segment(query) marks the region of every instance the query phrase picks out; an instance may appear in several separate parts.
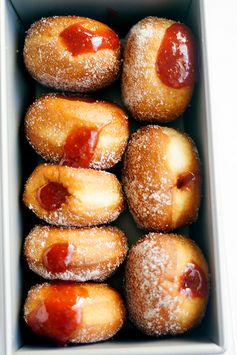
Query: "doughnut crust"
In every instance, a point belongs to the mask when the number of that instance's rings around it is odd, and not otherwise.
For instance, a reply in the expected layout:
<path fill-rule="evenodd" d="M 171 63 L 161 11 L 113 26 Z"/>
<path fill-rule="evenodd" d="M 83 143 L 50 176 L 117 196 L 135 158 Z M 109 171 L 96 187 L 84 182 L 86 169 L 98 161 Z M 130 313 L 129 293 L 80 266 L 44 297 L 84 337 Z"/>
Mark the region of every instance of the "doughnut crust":
<path fill-rule="evenodd" d="M 185 134 L 171 128 L 150 125 L 137 130 L 132 136 L 128 144 L 127 150 L 125 155 L 123 173 L 123 185 L 130 211 L 139 227 L 150 230 L 167 232 L 192 223 L 197 218 L 200 201 L 201 180 L 200 173 L 200 164 L 196 147 L 191 139 Z"/>
<path fill-rule="evenodd" d="M 29 326 L 39 335 L 47 336 L 58 343 L 64 345 L 67 343 L 91 343 L 108 339 L 117 333 L 124 323 L 125 317 L 125 308 L 121 297 L 117 291 L 105 284 L 95 284 L 85 283 L 81 284 L 71 283 L 55 284 L 44 283 L 36 285 L 30 289 L 24 307 L 24 317 Z M 73 319 L 69 319 L 74 317 L 77 312 L 77 324 L 73 323 L 73 329 L 68 333 L 68 329 Z M 51 317 L 51 328 L 47 324 L 49 317 L 42 318 L 45 314 L 45 307 Z M 75 307 L 70 298 L 72 296 L 77 296 Z M 37 307 L 39 316 L 35 318 L 33 312 L 37 312 Z M 57 300 L 61 301 L 57 307 L 54 306 Z M 53 294 L 55 301 L 50 299 Z M 62 301 L 64 308 L 60 309 Z M 66 308 L 68 302 L 69 304 L 69 310 Z M 61 318 L 64 324 L 60 324 Z M 55 309 L 50 308 L 51 304 Z M 62 297 L 66 295 L 66 300 Z M 66 336 L 63 331 L 67 332 Z"/>
<path fill-rule="evenodd" d="M 173 120 L 182 115 L 189 103 L 192 95 L 194 84 L 178 88 L 173 88 L 163 83 L 156 71 L 156 66 L 157 54 L 166 30 L 176 22 L 162 18 L 148 17 L 142 20 L 132 27 L 127 37 L 124 52 L 124 58 L 122 78 L 122 93 L 125 104 L 134 117 L 141 121 L 145 121 L 165 123 Z"/>
<path fill-rule="evenodd" d="M 173 234 L 168 234 L 150 233 L 138 241 L 131 249 L 128 256 L 125 273 L 125 289 L 129 316 L 134 323 L 140 330 L 149 335 L 161 336 L 161 335 L 182 333 L 195 326 L 201 321 L 205 311 L 208 298 L 208 267 L 203 255 L 200 250 L 193 241 L 182 236 Z M 189 273 L 186 272 L 191 265 L 195 265 L 195 268 L 191 269 Z M 194 296 L 191 291 L 200 292 Z M 193 284 L 194 290 L 187 287 Z M 186 288 L 180 289 L 181 285 L 186 285 Z M 186 274 L 185 282 L 181 281 Z"/>
<path fill-rule="evenodd" d="M 88 281 L 103 281 L 111 275 L 123 261 L 126 255 L 128 249 L 126 237 L 122 231 L 115 227 L 99 227 L 78 229 L 72 228 L 59 228 L 48 226 L 43 226 L 37 225 L 30 233 L 25 240 L 24 249 L 24 253 L 30 269 L 46 279 L 57 279 L 81 282 Z M 66 254 L 64 251 L 64 246 L 66 246 Z"/>
<path fill-rule="evenodd" d="M 60 36 L 63 31 L 73 25 L 78 24 L 87 31 L 112 31 L 108 26 L 92 19 L 74 16 L 55 16 L 42 19 L 32 24 L 25 39 L 24 50 L 24 59 L 26 67 L 35 80 L 42 84 L 56 89 L 75 92 L 88 92 L 97 90 L 109 85 L 118 77 L 120 66 L 120 47 L 114 49 L 110 48 L 100 49 L 95 52 L 89 52 L 73 55 L 65 46 Z"/>
<path fill-rule="evenodd" d="M 26 135 L 30 143 L 37 152 L 47 160 L 55 162 L 59 162 L 63 160 L 65 156 L 65 150 L 64 148 L 66 140 L 70 134 L 81 128 L 97 130 L 98 136 L 98 141 L 96 145 L 92 156 L 87 167 L 98 169 L 106 169 L 110 168 L 118 162 L 121 158 L 126 146 L 129 134 L 128 123 L 128 119 L 125 113 L 120 107 L 113 103 L 75 96 L 65 96 L 57 94 L 48 94 L 37 99 L 28 109 L 25 119 L 25 129 Z"/>
<path fill-rule="evenodd" d="M 107 172 L 90 169 L 78 169 L 64 166 L 49 164 L 43 164 L 36 167 L 26 183 L 23 198 L 25 205 L 35 213 L 40 218 L 51 224 L 62 226 L 73 226 L 84 227 L 108 223 L 116 219 L 123 209 L 124 201 L 121 186 L 115 175 Z M 68 192 L 64 202 L 56 210 L 47 210 L 39 202 L 38 195 L 41 188 L 50 183 L 55 183 L 60 185 Z"/>

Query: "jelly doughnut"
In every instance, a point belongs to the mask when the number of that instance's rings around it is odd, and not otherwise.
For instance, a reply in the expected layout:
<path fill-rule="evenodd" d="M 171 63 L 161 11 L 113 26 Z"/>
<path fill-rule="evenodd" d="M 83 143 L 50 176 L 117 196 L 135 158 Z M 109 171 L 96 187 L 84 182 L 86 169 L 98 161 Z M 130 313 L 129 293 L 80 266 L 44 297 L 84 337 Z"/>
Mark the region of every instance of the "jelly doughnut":
<path fill-rule="evenodd" d="M 133 134 L 128 146 L 125 156 L 123 174 L 124 189 L 130 210 L 139 227 L 149 230 L 160 231 L 169 231 L 190 224 L 196 220 L 200 202 L 201 179 L 200 174 L 200 164 L 197 150 L 191 138 L 185 134 L 171 128 L 150 125 L 137 130 L 137 132 Z"/>
<path fill-rule="evenodd" d="M 42 19 L 32 24 L 25 39 L 24 50 L 24 59 L 26 67 L 33 77 L 42 84 L 56 89 L 77 92 L 87 92 L 97 90 L 109 85 L 118 77 L 120 66 L 120 42 L 117 34 L 106 25 L 95 20 L 87 18 L 74 16 L 55 16 Z"/>
<path fill-rule="evenodd" d="M 195 243 L 191 240 L 179 235 L 169 234 L 151 233 L 140 239 L 131 249 L 128 256 L 125 272 L 125 287 L 128 310 L 131 319 L 140 330 L 149 335 L 153 335 L 157 336 L 161 335 L 182 333 L 195 326 L 200 322 L 204 315 L 208 298 L 209 281 L 208 266 L 202 253 Z"/>
<path fill-rule="evenodd" d="M 36 151 L 46 159 L 56 162 L 75 167 L 88 167 L 98 169 L 106 169 L 110 168 L 120 160 L 125 149 L 127 142 L 129 133 L 127 116 L 120 107 L 112 103 L 92 99 L 73 96 L 70 97 L 57 94 L 48 94 L 36 100 L 30 107 L 27 112 L 25 119 L 25 127 L 26 135 L 30 143 Z"/>
<path fill-rule="evenodd" d="M 184 24 L 161 18 L 151 17 L 147 17 L 136 24 L 130 31 L 126 40 L 124 52 L 124 61 L 122 77 L 122 90 L 124 101 L 126 105 L 135 118 L 142 121 L 165 122 L 171 121 L 182 115 L 189 103 L 191 98 L 197 74 L 197 65 L 195 43 L 191 31 Z"/>
<path fill-rule="evenodd" d="M 83 227 L 107 223 L 115 220 L 123 209 L 124 201 L 121 186 L 115 175 L 107 172 L 90 169 L 85 169 L 49 164 L 42 164 L 37 167 L 27 181 L 25 187 L 23 198 L 25 205 L 35 213 L 40 218 L 51 224 L 65 226 L 76 226 Z"/>
<path fill-rule="evenodd" d="M 24 249 L 24 253 L 30 268 L 39 275 L 47 279 L 56 279 L 82 282 L 91 280 L 96 281 L 103 281 L 111 275 L 123 261 L 126 255 L 128 247 L 126 238 L 123 232 L 117 228 L 113 227 L 75 228 L 60 228 L 37 225 L 30 233 L 25 240 Z"/>
<path fill-rule="evenodd" d="M 121 297 L 117 291 L 105 284 L 96 284 L 84 283 L 82 284 L 57 282 L 53 284 L 46 283 L 32 287 L 29 292 L 24 307 L 24 316 L 25 320 L 29 326 L 37 335 L 49 338 L 60 345 L 64 345 L 67 343 L 89 343 L 108 339 L 118 332 L 125 320 L 125 308 Z"/>

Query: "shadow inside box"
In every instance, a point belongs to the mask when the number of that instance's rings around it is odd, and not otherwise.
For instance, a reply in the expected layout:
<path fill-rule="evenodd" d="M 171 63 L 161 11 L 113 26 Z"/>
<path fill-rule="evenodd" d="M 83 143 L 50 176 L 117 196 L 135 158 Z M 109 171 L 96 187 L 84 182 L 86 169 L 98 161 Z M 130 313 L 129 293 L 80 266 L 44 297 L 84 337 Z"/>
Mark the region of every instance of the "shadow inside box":
<path fill-rule="evenodd" d="M 136 328 L 133 325 L 130 320 L 126 320 L 125 324 L 121 330 L 114 336 L 111 339 L 103 341 L 91 343 L 71 344 L 64 346 L 69 348 L 74 347 L 85 347 L 89 345 L 93 345 L 106 343 L 115 344 L 123 343 L 123 345 L 127 344 L 136 343 L 136 344 L 153 341 L 180 341 L 184 342 L 187 340 L 188 342 L 192 341 L 196 342 L 200 339 L 205 342 L 209 342 L 204 333 L 201 325 L 194 329 L 189 331 L 184 334 L 173 336 L 161 336 L 157 337 L 153 336 L 149 336 L 141 332 Z M 34 345 L 37 349 L 54 348 L 61 348 L 62 346 L 56 344 L 48 339 L 41 337 L 35 335 L 26 324 L 21 325 L 21 326 L 24 343 L 28 346 Z"/>

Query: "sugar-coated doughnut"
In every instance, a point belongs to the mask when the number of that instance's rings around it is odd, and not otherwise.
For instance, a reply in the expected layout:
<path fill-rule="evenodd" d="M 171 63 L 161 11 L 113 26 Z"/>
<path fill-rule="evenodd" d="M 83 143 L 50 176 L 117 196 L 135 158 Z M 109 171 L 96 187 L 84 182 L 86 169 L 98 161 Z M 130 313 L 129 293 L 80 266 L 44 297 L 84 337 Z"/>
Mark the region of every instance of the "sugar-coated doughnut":
<path fill-rule="evenodd" d="M 27 112 L 25 119 L 25 129 L 27 138 L 35 150 L 47 160 L 57 162 L 61 162 L 65 165 L 77 167 L 88 167 L 98 169 L 106 169 L 110 168 L 118 162 L 121 158 L 126 146 L 129 134 L 128 123 L 128 119 L 124 111 L 118 106 L 112 103 L 87 98 L 72 96 L 70 97 L 57 94 L 48 94 L 36 100 L 30 107 Z"/>
<path fill-rule="evenodd" d="M 138 328 L 149 335 L 153 335 L 157 336 L 161 335 L 182 333 L 195 326 L 200 322 L 205 312 L 208 296 L 209 283 L 208 266 L 202 253 L 193 241 L 182 236 L 173 234 L 167 234 L 151 233 L 138 241 L 131 249 L 128 256 L 125 272 L 125 287 L 128 310 L 131 319 Z"/>
<path fill-rule="evenodd" d="M 36 167 L 26 183 L 23 198 L 24 203 L 40 218 L 51 224 L 65 226 L 76 226 L 83 227 L 107 223 L 115 220 L 123 209 L 124 201 L 121 186 L 115 175 L 107 172 L 90 169 L 85 169 L 49 164 L 43 164 Z"/>
<path fill-rule="evenodd" d="M 130 31 L 126 40 L 124 52 L 124 61 L 122 77 L 122 90 L 124 101 L 126 105 L 135 118 L 142 121 L 165 122 L 171 121 L 180 116 L 185 110 L 190 102 L 196 77 L 197 66 L 196 62 L 195 45 L 191 31 L 184 24 L 161 18 L 151 17 L 147 17 L 136 24 Z"/>
<path fill-rule="evenodd" d="M 95 284 L 85 283 L 81 284 L 71 283 L 61 283 L 52 284 L 46 283 L 32 287 L 28 294 L 24 308 L 24 316 L 27 323 L 34 332 L 40 336 L 47 337 L 51 339 L 60 345 L 64 345 L 67 343 L 89 343 L 108 339 L 115 335 L 122 326 L 125 319 L 125 308 L 121 297 L 117 291 L 105 284 Z"/>
<path fill-rule="evenodd" d="M 93 19 L 75 16 L 55 16 L 42 19 L 32 24 L 27 33 L 24 46 L 24 59 L 26 67 L 34 79 L 47 86 L 57 89 L 69 91 L 86 92 L 97 90 L 109 85 L 118 77 L 120 66 L 120 42 L 117 34 L 106 25 Z"/>
<path fill-rule="evenodd" d="M 56 279 L 81 282 L 88 281 L 103 281 L 111 275 L 123 261 L 126 255 L 128 249 L 126 237 L 122 231 L 115 227 L 73 228 L 58 228 L 50 226 L 43 226 L 37 225 L 30 233 L 25 240 L 24 249 L 24 253 L 30 268 L 39 275 L 47 279 Z"/>
<path fill-rule="evenodd" d="M 128 144 L 124 162 L 123 177 L 124 189 L 130 210 L 139 227 L 149 230 L 160 231 L 169 231 L 191 223 L 197 218 L 200 201 L 200 191 L 201 187 L 200 166 L 197 150 L 192 140 L 185 134 L 171 128 L 150 125 L 137 130 L 133 135 Z"/>

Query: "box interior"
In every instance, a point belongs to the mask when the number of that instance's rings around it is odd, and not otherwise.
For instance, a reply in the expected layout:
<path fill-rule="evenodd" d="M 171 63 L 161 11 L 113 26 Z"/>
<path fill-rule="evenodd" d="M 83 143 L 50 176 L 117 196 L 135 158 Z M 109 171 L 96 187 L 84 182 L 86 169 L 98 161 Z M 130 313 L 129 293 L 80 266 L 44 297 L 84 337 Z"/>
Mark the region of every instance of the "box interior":
<path fill-rule="evenodd" d="M 7 346 L 12 352 L 27 353 L 58 353 L 79 353 L 86 351 L 91 354 L 108 353 L 112 351 L 116 354 L 146 354 L 164 354 L 199 354 L 222 353 L 224 331 L 221 326 L 222 316 L 222 301 L 217 283 L 218 277 L 218 240 L 215 231 L 213 191 L 214 187 L 211 171 L 211 135 L 208 124 L 209 119 L 206 80 L 204 46 L 205 35 L 202 23 L 202 1 L 153 0 L 133 2 L 123 1 L 70 0 L 65 3 L 59 0 L 34 2 L 27 0 L 6 1 L 6 54 L 7 62 L 6 81 L 7 117 L 3 117 L 2 128 L 6 133 L 4 137 L 6 158 L 2 164 L 4 184 L 3 202 L 4 206 L 4 258 L 9 278 L 5 283 L 8 306 L 5 311 L 9 318 L 6 322 Z M 38 162 L 38 158 L 25 139 L 23 129 L 23 120 L 27 106 L 40 94 L 50 90 L 35 83 L 28 75 L 23 65 L 22 52 L 25 32 L 31 23 L 44 16 L 70 14 L 90 17 L 106 23 L 116 30 L 123 39 L 130 27 L 143 17 L 150 15 L 170 18 L 181 21 L 190 26 L 196 36 L 199 48 L 200 74 L 190 106 L 182 118 L 169 125 L 187 131 L 197 144 L 202 164 L 204 178 L 202 203 L 198 220 L 194 225 L 181 231 L 195 240 L 202 249 L 209 263 L 211 276 L 211 294 L 206 315 L 200 326 L 186 334 L 178 337 L 151 338 L 141 334 L 128 321 L 123 329 L 111 341 L 90 345 L 70 346 L 65 349 L 59 349 L 49 343 L 42 344 L 31 332 L 22 319 L 22 306 L 30 285 L 44 281 L 29 271 L 22 256 L 22 247 L 25 236 L 39 220 L 21 204 L 24 183 Z M 144 231 L 138 230 L 127 210 L 119 218 L 115 224 L 126 232 L 130 243 L 134 242 Z M 119 81 L 111 88 L 99 91 L 91 96 L 112 100 L 122 105 L 119 93 Z M 108 282 L 122 291 L 122 267 Z M 140 126 L 130 117 L 132 130 Z"/>

